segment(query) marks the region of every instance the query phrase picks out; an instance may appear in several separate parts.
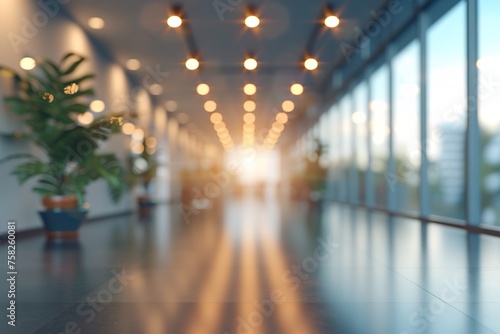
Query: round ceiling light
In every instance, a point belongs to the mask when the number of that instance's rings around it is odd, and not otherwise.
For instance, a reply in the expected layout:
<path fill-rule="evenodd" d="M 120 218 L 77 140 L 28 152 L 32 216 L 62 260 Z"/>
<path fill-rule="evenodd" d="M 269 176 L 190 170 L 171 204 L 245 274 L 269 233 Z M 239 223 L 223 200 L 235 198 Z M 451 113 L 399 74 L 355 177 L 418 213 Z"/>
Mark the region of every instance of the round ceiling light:
<path fill-rule="evenodd" d="M 190 58 L 186 61 L 185 65 L 188 70 L 192 70 L 193 71 L 199 68 L 199 64 L 200 65 L 198 60 L 194 58 Z"/>
<path fill-rule="evenodd" d="M 318 65 L 318 61 L 316 59 L 312 58 L 305 59 L 304 66 L 306 69 L 311 71 L 317 69 Z"/>
<path fill-rule="evenodd" d="M 245 101 L 243 107 L 246 112 L 252 112 L 256 110 L 256 103 L 253 101 L 248 100 L 250 101 Z"/>
<path fill-rule="evenodd" d="M 334 15 L 330 15 L 326 17 L 324 21 L 325 26 L 326 26 L 329 28 L 333 28 L 337 27 L 340 23 L 340 21 L 338 17 Z"/>
<path fill-rule="evenodd" d="M 304 90 L 304 88 L 301 84 L 297 83 L 295 84 L 293 84 L 290 88 L 290 90 L 292 94 L 297 96 L 302 94 Z"/>
<path fill-rule="evenodd" d="M 88 26 L 93 29 L 98 30 L 102 29 L 105 25 L 105 21 L 102 18 L 98 17 L 90 17 L 88 21 Z"/>
<path fill-rule="evenodd" d="M 213 112 L 217 109 L 217 105 L 215 101 L 210 100 L 205 102 L 204 107 L 205 111 L 209 112 Z"/>
<path fill-rule="evenodd" d="M 172 28 L 177 28 L 181 26 L 182 24 L 182 18 L 177 15 L 173 15 L 169 17 L 168 17 L 167 21 L 167 25 Z"/>
<path fill-rule="evenodd" d="M 253 15 L 250 15 L 246 17 L 245 21 L 245 25 L 250 28 L 255 28 L 260 25 L 260 20 L 257 16 Z"/>
<path fill-rule="evenodd" d="M 257 61 L 253 58 L 247 58 L 244 63 L 244 67 L 248 70 L 254 70 L 256 69 L 258 65 Z"/>
<path fill-rule="evenodd" d="M 208 94 L 210 92 L 210 88 L 207 84 L 203 83 L 202 83 L 198 85 L 196 89 L 198 94 L 203 96 Z"/>
<path fill-rule="evenodd" d="M 256 94 L 257 90 L 256 86 L 253 84 L 246 84 L 243 89 L 245 94 L 250 96 Z"/>

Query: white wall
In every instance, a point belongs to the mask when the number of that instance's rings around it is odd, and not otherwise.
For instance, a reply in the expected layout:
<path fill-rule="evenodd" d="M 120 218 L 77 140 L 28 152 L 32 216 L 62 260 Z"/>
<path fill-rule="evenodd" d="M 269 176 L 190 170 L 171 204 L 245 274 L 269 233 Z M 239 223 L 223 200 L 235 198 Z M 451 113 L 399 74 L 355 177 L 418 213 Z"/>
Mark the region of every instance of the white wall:
<path fill-rule="evenodd" d="M 66 53 L 71 51 L 87 56 L 89 60 L 83 72 L 93 72 L 97 74 L 97 78 L 92 84 L 96 91 L 96 97 L 105 101 L 107 106 L 111 106 L 115 100 L 124 95 L 128 94 L 131 88 L 124 71 L 121 67 L 106 60 L 94 47 L 82 28 L 66 18 L 64 14 L 60 13 L 51 18 L 44 24 L 42 8 L 37 6 L 35 1 L 3 0 L 0 6 L 0 36 L 6 37 L 0 40 L 0 64 L 9 66 L 20 71 L 19 60 L 25 56 L 42 56 L 57 60 Z M 36 212 L 41 209 L 39 196 L 31 191 L 33 182 L 20 186 L 10 174 L 17 162 L 11 162 L 0 166 L 0 179 L 2 183 L 0 190 L 0 234 L 6 233 L 6 222 L 10 219 L 16 220 L 18 230 L 22 230 L 40 227 L 41 223 Z M 90 207 L 89 217 L 97 217 L 125 211 L 131 209 L 132 202 L 130 194 L 125 195 L 119 203 L 115 204 L 110 200 L 104 182 L 99 181 L 89 187 L 87 197 Z M 23 140 L 12 140 L 0 139 L 0 158 L 4 157 L 13 153 L 28 152 L 34 152 L 34 148 Z M 125 158 L 128 150 L 127 141 L 123 135 L 119 135 L 104 145 L 100 150 L 114 152 L 121 158 Z M 1 103 L 0 108 L 0 132 L 10 132 L 22 126 Z M 2 78 L 0 82 L 0 99 L 9 91 L 8 79 Z M 40 19 L 35 30 L 28 30 L 29 22 L 34 22 L 34 15 Z M 20 37 L 21 43 L 14 47 L 9 38 Z"/>

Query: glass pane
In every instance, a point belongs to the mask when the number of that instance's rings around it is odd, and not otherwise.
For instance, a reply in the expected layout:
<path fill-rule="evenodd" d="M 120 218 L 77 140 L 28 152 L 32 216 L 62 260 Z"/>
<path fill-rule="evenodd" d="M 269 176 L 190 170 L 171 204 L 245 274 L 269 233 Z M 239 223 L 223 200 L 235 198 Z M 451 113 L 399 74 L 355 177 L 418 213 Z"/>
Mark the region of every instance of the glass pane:
<path fill-rule="evenodd" d="M 466 11 L 465 2 L 460 2 L 428 30 L 428 76 L 428 121 L 426 146 L 429 163 L 429 184 L 431 213 L 438 215 L 461 219 L 465 218 L 465 190 L 464 161 L 466 125 Z"/>
<path fill-rule="evenodd" d="M 371 117 L 371 136 L 372 158 L 372 170 L 375 190 L 375 204 L 379 207 L 387 207 L 388 187 L 386 176 L 386 172 L 388 167 L 389 151 L 389 135 L 390 131 L 389 126 L 389 74 L 388 67 L 384 65 L 374 73 L 370 80 L 371 94 L 371 99 L 369 106 Z"/>
<path fill-rule="evenodd" d="M 393 107 L 394 111 L 393 126 L 394 127 L 393 134 L 395 169 L 395 174 L 391 180 L 391 191 L 395 190 L 395 198 L 396 210 L 403 211 L 411 211 L 415 212 L 419 210 L 419 192 L 420 147 L 420 97 L 419 74 L 419 43 L 414 41 L 402 50 L 393 60 Z"/>
<path fill-rule="evenodd" d="M 350 97 L 348 94 L 347 96 L 343 97 L 340 103 L 340 108 L 342 121 L 341 122 L 342 126 L 341 130 L 342 152 L 342 159 L 343 181 L 342 183 L 343 187 L 342 196 L 345 201 L 351 202 L 352 198 L 352 175 L 351 171 L 352 157 L 352 142 L 351 115 L 352 107 Z"/>
<path fill-rule="evenodd" d="M 487 225 L 500 226 L 500 101 L 500 51 L 500 44 L 497 39 L 500 34 L 500 26 L 498 22 L 498 13 L 500 13 L 500 0 L 479 0 L 479 58 L 477 65 L 479 72 L 479 120 L 481 132 L 481 152 L 482 160 L 481 177 L 482 223 Z"/>
<path fill-rule="evenodd" d="M 336 105 L 330 109 L 330 115 L 331 131 L 329 153 L 332 161 L 331 166 L 332 166 L 331 175 L 333 179 L 332 187 L 333 185 L 333 197 L 338 200 L 341 198 L 340 192 L 341 186 L 340 187 L 342 175 L 341 170 L 341 152 L 340 129 L 341 129 L 340 122 L 340 116 Z"/>
<path fill-rule="evenodd" d="M 355 110 L 352 116 L 352 121 L 355 134 L 355 170 L 357 173 L 359 203 L 366 203 L 366 174 L 368 167 L 368 142 L 367 119 L 368 93 L 366 83 L 362 83 L 357 86 L 353 92 L 353 102 L 355 106 Z"/>

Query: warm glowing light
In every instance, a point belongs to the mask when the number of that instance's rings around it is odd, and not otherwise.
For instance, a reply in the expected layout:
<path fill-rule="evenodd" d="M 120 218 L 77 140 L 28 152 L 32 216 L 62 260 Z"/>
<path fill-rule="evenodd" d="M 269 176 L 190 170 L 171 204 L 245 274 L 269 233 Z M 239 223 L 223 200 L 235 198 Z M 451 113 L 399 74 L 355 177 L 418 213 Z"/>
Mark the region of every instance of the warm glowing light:
<path fill-rule="evenodd" d="M 218 132 L 223 130 L 226 129 L 226 124 L 223 122 L 218 123 L 214 124 L 214 130 Z"/>
<path fill-rule="evenodd" d="M 207 84 L 203 83 L 202 83 L 198 85 L 196 89 L 198 94 L 203 96 L 208 94 L 210 92 L 210 88 Z"/>
<path fill-rule="evenodd" d="M 105 21 L 102 18 L 98 17 L 91 17 L 88 21 L 88 26 L 93 29 L 98 30 L 102 29 L 105 25 Z"/>
<path fill-rule="evenodd" d="M 36 60 L 30 57 L 25 57 L 20 60 L 20 67 L 25 70 L 31 70 L 35 68 L 36 66 Z"/>
<path fill-rule="evenodd" d="M 140 61 L 136 59 L 128 59 L 126 62 L 125 66 L 130 70 L 135 71 L 140 69 L 141 65 Z"/>
<path fill-rule="evenodd" d="M 257 61 L 253 58 L 247 58 L 244 63 L 244 67 L 248 70 L 254 70 L 256 69 L 258 65 Z"/>
<path fill-rule="evenodd" d="M 285 124 L 288 122 L 288 115 L 285 113 L 281 112 L 276 115 L 276 120 L 278 123 Z"/>
<path fill-rule="evenodd" d="M 209 112 L 213 112 L 217 109 L 217 105 L 215 101 L 209 100 L 204 103 L 204 107 L 205 111 Z"/>
<path fill-rule="evenodd" d="M 297 96 L 302 94 L 304 90 L 303 86 L 300 84 L 296 83 L 291 86 L 290 90 L 292 94 Z"/>
<path fill-rule="evenodd" d="M 246 122 L 243 126 L 244 131 L 252 131 L 252 133 L 255 129 L 255 125 L 250 123 L 247 124 Z"/>
<path fill-rule="evenodd" d="M 172 112 L 173 112 L 177 111 L 178 107 L 178 105 L 176 101 L 170 100 L 168 101 L 166 101 L 165 106 L 167 111 Z"/>
<path fill-rule="evenodd" d="M 289 100 L 287 100 L 282 103 L 282 107 L 283 111 L 288 112 L 292 112 L 294 110 L 295 106 L 293 102 Z"/>
<path fill-rule="evenodd" d="M 77 118 L 79 123 L 83 125 L 87 125 L 93 122 L 94 118 L 93 114 L 90 112 L 85 112 L 83 113 L 78 115 Z"/>
<path fill-rule="evenodd" d="M 144 145 L 142 143 L 136 142 L 132 142 L 131 145 L 131 149 L 132 153 L 133 153 L 138 155 L 143 153 L 144 151 Z"/>
<path fill-rule="evenodd" d="M 253 15 L 249 15 L 251 16 L 246 17 L 245 21 L 245 25 L 250 28 L 254 28 L 260 25 L 260 20 L 257 16 Z"/>
<path fill-rule="evenodd" d="M 253 84 L 246 84 L 244 87 L 244 92 L 245 94 L 250 96 L 256 94 L 257 89 L 255 85 Z"/>
<path fill-rule="evenodd" d="M 148 89 L 151 94 L 157 96 L 161 95 L 163 92 L 163 86 L 157 83 L 153 83 L 155 84 L 150 85 Z"/>
<path fill-rule="evenodd" d="M 224 144 L 228 144 L 232 142 L 232 139 L 228 136 L 220 138 L 219 137 L 220 142 Z"/>
<path fill-rule="evenodd" d="M 225 128 L 222 130 L 217 132 L 217 136 L 220 138 L 228 137 L 229 135 L 229 131 Z"/>
<path fill-rule="evenodd" d="M 276 122 L 274 122 L 272 126 L 272 129 L 277 132 L 281 132 L 284 131 L 285 126 L 284 125 L 284 124 Z"/>
<path fill-rule="evenodd" d="M 311 71 L 317 69 L 318 65 L 318 61 L 316 59 L 312 58 L 305 59 L 304 66 L 306 69 Z"/>
<path fill-rule="evenodd" d="M 256 103 L 253 101 L 245 101 L 243 106 L 244 110 L 248 112 L 252 112 L 256 110 Z"/>
<path fill-rule="evenodd" d="M 122 132 L 126 135 L 132 135 L 135 129 L 135 125 L 132 123 L 124 123 L 122 126 Z"/>
<path fill-rule="evenodd" d="M 252 113 L 246 113 L 243 118 L 245 124 L 246 123 L 254 123 L 256 119 L 255 115 Z"/>
<path fill-rule="evenodd" d="M 132 138 L 138 141 L 142 141 L 144 139 L 144 135 L 145 135 L 143 130 L 139 128 L 137 128 L 133 131 L 132 136 Z"/>
<path fill-rule="evenodd" d="M 223 118 L 221 114 L 216 112 L 216 113 L 211 114 L 210 119 L 210 120 L 213 124 L 217 124 L 222 122 Z"/>
<path fill-rule="evenodd" d="M 340 21 L 338 17 L 334 15 L 328 15 L 330 16 L 326 17 L 324 22 L 326 27 L 330 28 L 334 28 L 337 27 L 340 23 Z"/>
<path fill-rule="evenodd" d="M 171 15 L 173 16 L 168 17 L 167 21 L 167 25 L 171 27 L 172 28 L 177 28 L 181 26 L 182 24 L 182 20 L 179 16 L 175 15 Z"/>
<path fill-rule="evenodd" d="M 148 137 L 145 141 L 145 145 L 149 148 L 153 148 L 157 146 L 157 139 L 154 137 Z"/>
<path fill-rule="evenodd" d="M 105 103 L 101 100 L 95 100 L 90 103 L 90 109 L 94 112 L 98 113 L 104 111 L 105 109 Z"/>
<path fill-rule="evenodd" d="M 187 69 L 192 71 L 198 69 L 199 65 L 199 61 L 197 59 L 193 58 L 189 58 L 186 62 L 185 64 Z"/>

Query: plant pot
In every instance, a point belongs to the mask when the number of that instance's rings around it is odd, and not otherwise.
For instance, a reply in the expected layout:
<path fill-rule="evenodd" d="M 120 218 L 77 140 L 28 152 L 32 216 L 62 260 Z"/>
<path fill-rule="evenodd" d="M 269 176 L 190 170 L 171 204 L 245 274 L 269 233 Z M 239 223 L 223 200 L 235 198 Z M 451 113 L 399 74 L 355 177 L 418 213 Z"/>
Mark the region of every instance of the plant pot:
<path fill-rule="evenodd" d="M 138 202 L 139 212 L 140 216 L 148 216 L 151 214 L 152 208 L 157 204 L 152 201 L 150 197 L 146 195 L 142 195 L 138 196 Z"/>
<path fill-rule="evenodd" d="M 60 209 L 74 209 L 78 207 L 78 203 L 77 198 L 75 195 L 57 195 L 53 196 L 47 196 L 42 198 L 42 203 L 45 208 L 49 210 Z"/>
<path fill-rule="evenodd" d="M 47 210 L 39 212 L 45 227 L 46 234 L 49 239 L 73 239 L 78 237 L 78 231 L 82 222 L 85 218 L 87 214 L 87 210 L 78 209 L 62 210 L 58 209 L 56 210 Z"/>

